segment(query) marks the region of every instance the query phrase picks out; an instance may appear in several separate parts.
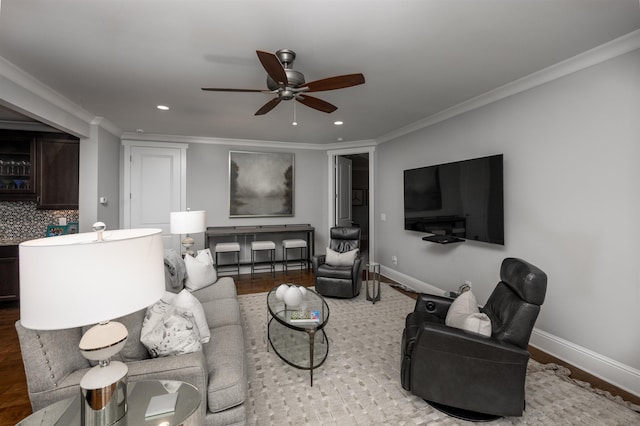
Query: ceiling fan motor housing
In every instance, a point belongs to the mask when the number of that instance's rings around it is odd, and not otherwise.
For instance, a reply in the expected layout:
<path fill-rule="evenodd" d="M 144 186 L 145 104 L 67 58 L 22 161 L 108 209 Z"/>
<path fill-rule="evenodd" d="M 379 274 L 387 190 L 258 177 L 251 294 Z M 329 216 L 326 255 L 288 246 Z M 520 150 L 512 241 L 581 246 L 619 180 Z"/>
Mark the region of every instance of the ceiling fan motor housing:
<path fill-rule="evenodd" d="M 300 72 L 292 69 L 285 69 L 288 81 L 287 87 L 296 88 L 304 85 L 305 81 L 304 75 Z M 268 75 L 267 80 L 267 86 L 269 90 L 277 90 L 284 87 L 280 85 L 270 77 Z"/>

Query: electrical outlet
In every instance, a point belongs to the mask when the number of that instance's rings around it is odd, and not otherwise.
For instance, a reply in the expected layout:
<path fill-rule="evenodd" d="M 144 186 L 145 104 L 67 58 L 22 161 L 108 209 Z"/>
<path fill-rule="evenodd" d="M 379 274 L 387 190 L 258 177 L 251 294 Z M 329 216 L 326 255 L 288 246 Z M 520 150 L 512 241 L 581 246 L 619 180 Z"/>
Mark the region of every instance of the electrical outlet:
<path fill-rule="evenodd" d="M 395 265 L 397 265 L 398 261 L 397 256 L 396 257 L 395 255 L 391 257 L 392 263 Z"/>
<path fill-rule="evenodd" d="M 469 286 L 470 289 L 472 286 L 472 285 L 471 281 L 467 280 L 465 280 L 465 284 Z"/>

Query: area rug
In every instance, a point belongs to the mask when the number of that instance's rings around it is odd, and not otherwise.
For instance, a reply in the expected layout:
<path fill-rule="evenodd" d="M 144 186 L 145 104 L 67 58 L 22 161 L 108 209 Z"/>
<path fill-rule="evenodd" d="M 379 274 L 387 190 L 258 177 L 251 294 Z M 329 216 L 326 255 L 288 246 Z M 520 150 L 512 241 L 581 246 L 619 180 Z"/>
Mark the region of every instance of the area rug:
<path fill-rule="evenodd" d="M 308 371 L 294 368 L 283 361 L 271 349 L 267 349 L 267 320 L 266 293 L 238 296 L 244 323 L 248 370 L 247 425 L 441 425 L 474 424 L 451 417 L 434 409 L 421 399 L 402 389 L 400 382 L 400 349 L 402 332 L 406 315 L 413 310 L 415 301 L 383 283 L 381 300 L 373 304 L 365 299 L 364 288 L 359 296 L 351 300 L 326 299 L 331 313 L 326 331 L 329 341 L 329 354 L 324 364 L 314 370 L 314 384 L 310 387 Z M 640 415 L 623 402 L 612 400 L 572 381 L 562 367 L 530 361 L 527 372 L 526 391 L 526 410 L 523 416 L 504 418 L 484 424 L 496 425 L 640 425 Z"/>

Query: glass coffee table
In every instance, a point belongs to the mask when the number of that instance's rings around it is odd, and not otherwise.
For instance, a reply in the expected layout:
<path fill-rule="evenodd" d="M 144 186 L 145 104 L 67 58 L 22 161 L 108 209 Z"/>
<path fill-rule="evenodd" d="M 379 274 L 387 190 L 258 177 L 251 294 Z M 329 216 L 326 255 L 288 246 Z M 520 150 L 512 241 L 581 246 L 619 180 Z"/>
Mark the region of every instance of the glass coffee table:
<path fill-rule="evenodd" d="M 310 383 L 313 387 L 313 370 L 323 364 L 328 355 L 329 345 L 324 329 L 329 319 L 329 308 L 324 298 L 313 290 L 307 289 L 300 305 L 295 307 L 287 306 L 283 300 L 279 300 L 276 296 L 277 286 L 268 293 L 267 300 L 267 305 L 270 318 L 268 325 L 268 342 L 280 358 L 293 367 L 310 371 Z M 317 320 L 296 320 L 296 313 L 307 312 L 317 312 Z"/>

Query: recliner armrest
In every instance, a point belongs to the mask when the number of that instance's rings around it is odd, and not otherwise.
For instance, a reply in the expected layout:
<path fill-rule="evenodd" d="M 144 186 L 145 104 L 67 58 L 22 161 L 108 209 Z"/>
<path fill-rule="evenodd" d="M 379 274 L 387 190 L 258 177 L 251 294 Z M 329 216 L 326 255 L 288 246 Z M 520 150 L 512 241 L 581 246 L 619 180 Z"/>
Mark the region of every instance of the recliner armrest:
<path fill-rule="evenodd" d="M 414 309 L 414 312 L 427 312 L 443 320 L 445 319 L 448 311 L 453 301 L 453 299 L 447 297 L 423 293 L 418 295 Z"/>
<path fill-rule="evenodd" d="M 526 362 L 529 357 L 528 351 L 509 343 L 500 341 L 490 336 L 485 336 L 475 333 L 437 323 L 429 322 L 424 322 L 416 337 L 416 342 L 414 348 L 414 357 L 422 343 L 431 350 L 459 354 L 465 354 L 465 356 L 477 359 L 485 359 L 507 363 L 519 363 Z"/>
<path fill-rule="evenodd" d="M 314 255 L 312 258 L 312 266 L 314 273 L 317 271 L 318 267 L 326 263 L 326 255 L 324 254 L 322 255 Z"/>

